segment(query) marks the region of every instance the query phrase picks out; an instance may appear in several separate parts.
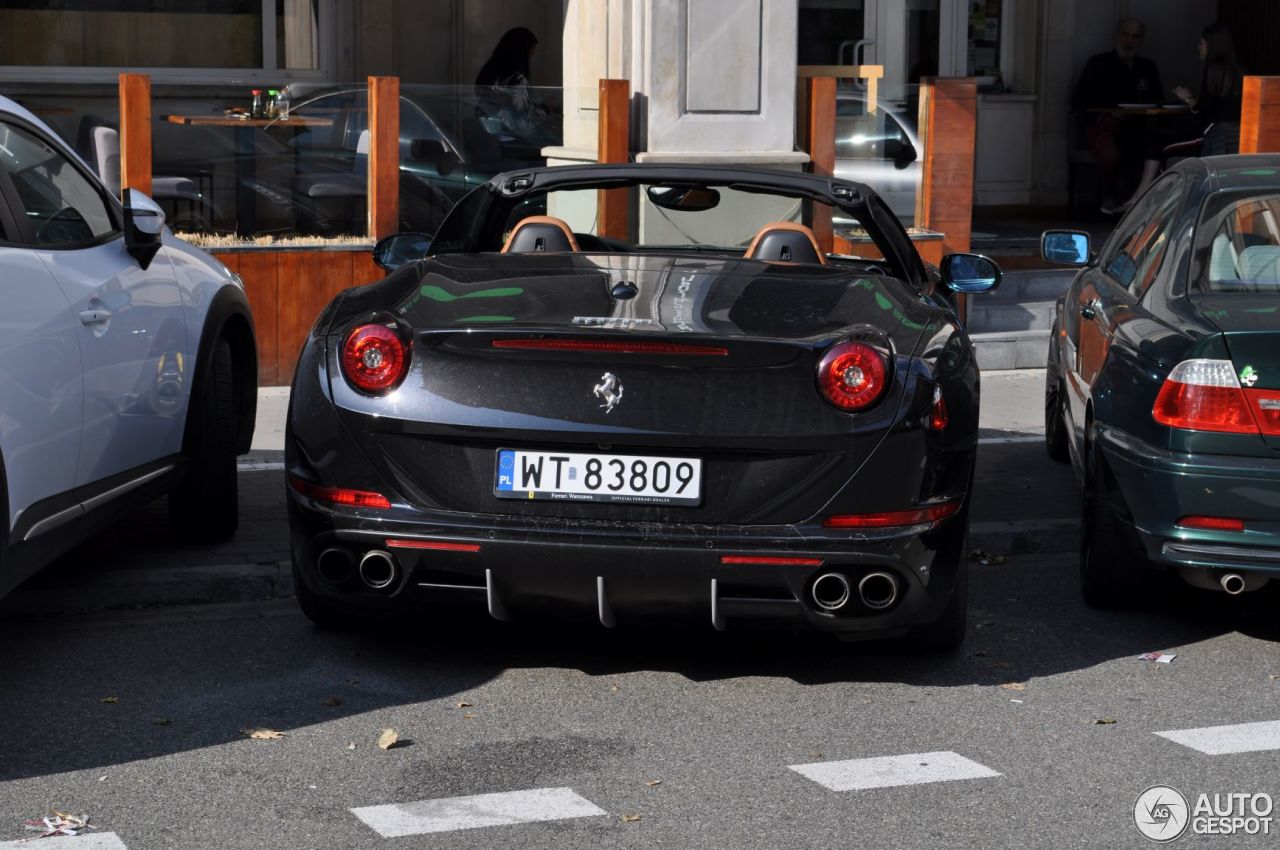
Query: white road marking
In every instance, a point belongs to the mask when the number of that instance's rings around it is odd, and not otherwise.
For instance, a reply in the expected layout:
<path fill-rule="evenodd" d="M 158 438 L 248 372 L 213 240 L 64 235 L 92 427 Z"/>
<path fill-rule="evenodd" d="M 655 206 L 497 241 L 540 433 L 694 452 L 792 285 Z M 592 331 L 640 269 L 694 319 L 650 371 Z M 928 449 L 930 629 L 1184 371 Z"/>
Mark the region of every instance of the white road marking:
<path fill-rule="evenodd" d="M 1208 755 L 1213 755 L 1280 750 L 1280 720 L 1158 732 L 1156 735 Z"/>
<path fill-rule="evenodd" d="M 791 769 L 834 791 L 858 790 L 982 778 L 999 777 L 1000 773 L 950 751 L 933 752 L 799 765 L 791 765 Z"/>
<path fill-rule="evenodd" d="M 607 812 L 566 787 L 487 794 L 357 808 L 350 811 L 383 837 L 398 837 L 492 826 L 548 821 L 603 815 Z"/>
<path fill-rule="evenodd" d="M 127 850 L 126 844 L 113 832 L 98 833 L 90 831 L 74 836 L 57 836 L 55 846 L 67 850 Z M 13 841 L 0 842 L 0 850 L 30 850 L 34 847 L 45 847 L 46 843 L 36 832 L 30 832 L 31 838 Z"/>

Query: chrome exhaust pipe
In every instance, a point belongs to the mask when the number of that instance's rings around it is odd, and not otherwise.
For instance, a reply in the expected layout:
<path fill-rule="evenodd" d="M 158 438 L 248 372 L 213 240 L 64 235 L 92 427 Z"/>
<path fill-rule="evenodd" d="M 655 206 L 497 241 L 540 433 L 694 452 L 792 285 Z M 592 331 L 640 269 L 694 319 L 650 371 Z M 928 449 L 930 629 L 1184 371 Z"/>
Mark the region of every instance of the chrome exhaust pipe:
<path fill-rule="evenodd" d="M 860 600 L 866 606 L 874 610 L 880 610 L 890 607 L 896 601 L 898 593 L 898 581 L 891 575 L 884 572 L 872 572 L 863 577 L 859 582 L 858 589 Z"/>
<path fill-rule="evenodd" d="M 841 574 L 832 572 L 824 574 L 814 580 L 811 590 L 811 595 L 816 605 L 827 611 L 835 612 L 847 604 L 851 595 L 850 585 L 846 577 Z"/>
<path fill-rule="evenodd" d="M 375 590 L 383 590 L 392 585 L 397 575 L 397 565 L 392 555 L 386 551 L 378 550 L 370 550 L 362 558 L 359 565 L 359 574 L 361 579 L 368 588 Z"/>
<path fill-rule="evenodd" d="M 322 551 L 318 557 L 316 563 L 317 572 L 324 581 L 336 585 L 344 583 L 352 576 L 352 559 L 348 552 L 332 546 Z"/>
<path fill-rule="evenodd" d="M 1226 573 L 1220 577 L 1220 584 L 1223 590 L 1228 594 L 1233 596 L 1238 595 L 1245 590 L 1246 583 L 1244 577 L 1236 573 Z"/>

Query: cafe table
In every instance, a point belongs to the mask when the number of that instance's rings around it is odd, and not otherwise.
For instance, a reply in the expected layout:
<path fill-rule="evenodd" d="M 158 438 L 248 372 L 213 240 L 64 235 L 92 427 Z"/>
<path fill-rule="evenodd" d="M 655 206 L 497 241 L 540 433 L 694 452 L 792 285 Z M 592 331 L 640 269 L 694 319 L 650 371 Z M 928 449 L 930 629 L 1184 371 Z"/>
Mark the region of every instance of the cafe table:
<path fill-rule="evenodd" d="M 294 115 L 284 118 L 260 119 L 214 114 L 168 114 L 165 119 L 170 123 L 198 127 L 230 127 L 236 129 L 236 234 L 245 237 L 256 235 L 256 196 L 253 188 L 256 172 L 256 151 L 253 143 L 255 130 L 284 129 L 300 130 L 308 128 L 333 126 L 333 119 Z"/>

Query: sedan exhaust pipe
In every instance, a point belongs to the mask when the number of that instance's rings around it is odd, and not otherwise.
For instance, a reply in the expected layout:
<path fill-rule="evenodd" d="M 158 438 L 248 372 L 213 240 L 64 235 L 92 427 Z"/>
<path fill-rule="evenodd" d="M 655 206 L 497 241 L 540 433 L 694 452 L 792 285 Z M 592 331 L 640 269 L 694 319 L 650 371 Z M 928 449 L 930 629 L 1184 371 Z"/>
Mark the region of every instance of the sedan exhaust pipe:
<path fill-rule="evenodd" d="M 396 561 L 390 553 L 380 550 L 370 550 L 361 559 L 358 570 L 361 579 L 366 586 L 374 590 L 384 590 L 393 584 L 396 579 L 398 571 Z"/>
<path fill-rule="evenodd" d="M 353 565 L 351 556 L 345 551 L 334 546 L 321 551 L 316 563 L 317 572 L 324 581 L 334 585 L 344 584 L 353 574 Z"/>
<path fill-rule="evenodd" d="M 814 580 L 811 590 L 812 597 L 817 606 L 827 611 L 834 612 L 844 607 L 848 602 L 851 596 L 851 589 L 847 578 L 841 574 L 832 572 L 823 574 Z"/>
<path fill-rule="evenodd" d="M 1233 596 L 1238 595 L 1244 591 L 1246 585 L 1244 577 L 1237 573 L 1225 573 L 1220 579 L 1220 584 L 1223 590 L 1228 594 Z"/>
<path fill-rule="evenodd" d="M 893 605 L 898 595 L 898 581 L 891 575 L 884 572 L 872 572 L 863 577 L 859 582 L 858 589 L 860 600 L 866 606 L 874 610 L 883 610 Z"/>

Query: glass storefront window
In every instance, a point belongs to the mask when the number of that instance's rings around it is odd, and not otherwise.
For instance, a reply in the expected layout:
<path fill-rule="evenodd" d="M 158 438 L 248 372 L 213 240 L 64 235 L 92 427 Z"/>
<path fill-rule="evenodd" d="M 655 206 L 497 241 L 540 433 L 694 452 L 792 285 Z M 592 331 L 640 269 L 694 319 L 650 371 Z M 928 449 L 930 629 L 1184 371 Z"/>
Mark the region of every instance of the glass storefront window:
<path fill-rule="evenodd" d="M 970 0 L 969 5 L 967 51 L 967 74 L 992 83 L 1001 78 L 1001 31 L 1004 18 L 1002 14 L 1002 0 Z"/>
<path fill-rule="evenodd" d="M 319 0 L 116 0 L 3 0 L 0 4 L 0 61 L 5 67 L 118 68 L 313 70 L 319 68 Z"/>

